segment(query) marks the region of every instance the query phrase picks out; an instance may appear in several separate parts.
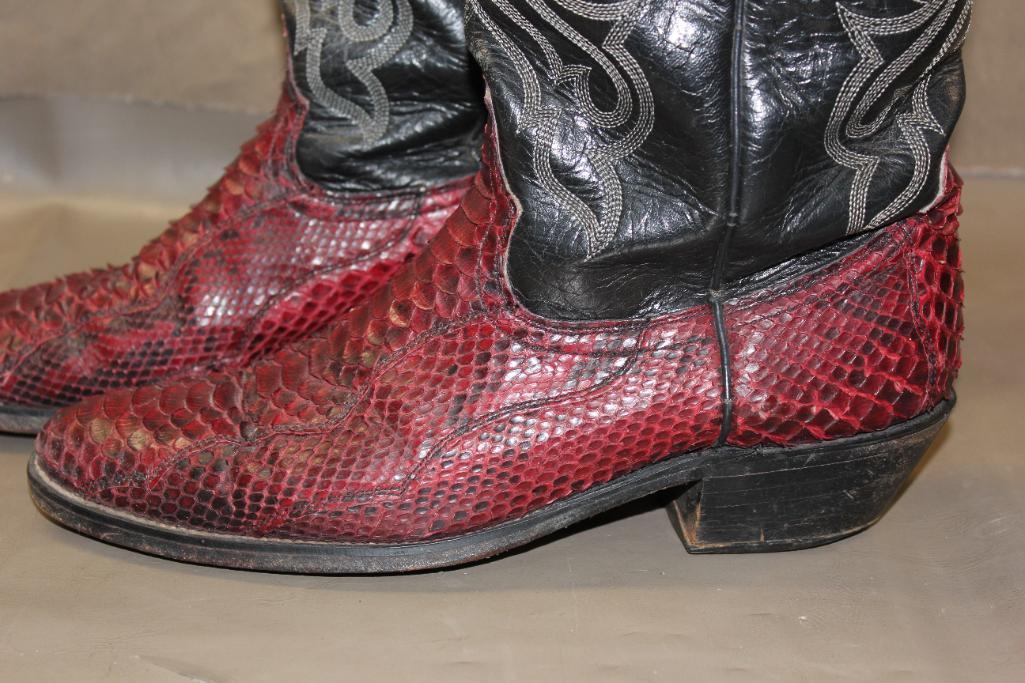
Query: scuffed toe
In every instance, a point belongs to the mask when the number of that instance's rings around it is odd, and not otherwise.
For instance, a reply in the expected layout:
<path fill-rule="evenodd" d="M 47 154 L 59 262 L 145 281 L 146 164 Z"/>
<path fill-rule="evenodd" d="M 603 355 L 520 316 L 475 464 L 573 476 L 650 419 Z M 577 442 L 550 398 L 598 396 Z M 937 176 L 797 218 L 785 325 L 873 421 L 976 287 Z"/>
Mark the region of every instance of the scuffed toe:
<path fill-rule="evenodd" d="M 87 399 L 76 405 L 60 410 L 36 438 L 37 465 L 71 493 L 92 501 L 141 512 L 149 507 L 150 485 L 165 470 L 202 445 L 239 440 L 242 417 L 238 379 L 224 374 L 132 390 L 126 389 Z"/>

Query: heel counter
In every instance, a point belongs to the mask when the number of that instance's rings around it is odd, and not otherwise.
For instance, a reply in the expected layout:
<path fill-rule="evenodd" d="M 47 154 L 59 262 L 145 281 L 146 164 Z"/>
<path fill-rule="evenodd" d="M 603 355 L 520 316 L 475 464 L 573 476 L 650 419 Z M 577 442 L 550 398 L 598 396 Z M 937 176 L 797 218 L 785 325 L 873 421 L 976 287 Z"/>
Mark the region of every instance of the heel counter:
<path fill-rule="evenodd" d="M 736 446 L 793 445 L 882 430 L 928 411 L 948 396 L 960 361 L 962 283 L 960 253 L 957 240 L 957 217 L 960 197 L 959 184 L 952 183 L 949 191 L 934 209 L 883 229 L 871 241 L 817 271 L 737 297 L 724 306 L 734 394 L 732 427 L 728 442 Z"/>
<path fill-rule="evenodd" d="M 918 300 L 917 310 L 923 343 L 930 356 L 932 368 L 928 397 L 930 407 L 953 395 L 953 384 L 961 365 L 961 342 L 964 330 L 963 307 L 964 302 L 963 265 L 958 232 L 961 211 L 960 195 L 960 180 L 944 201 L 928 213 L 927 220 L 916 221 L 913 230 L 909 269 Z"/>

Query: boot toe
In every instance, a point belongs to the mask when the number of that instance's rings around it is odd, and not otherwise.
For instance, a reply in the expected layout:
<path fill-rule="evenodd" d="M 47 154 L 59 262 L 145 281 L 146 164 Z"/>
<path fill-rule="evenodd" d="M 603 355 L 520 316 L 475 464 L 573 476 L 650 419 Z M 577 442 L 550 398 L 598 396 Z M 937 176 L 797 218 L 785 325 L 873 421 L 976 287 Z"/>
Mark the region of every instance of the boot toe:
<path fill-rule="evenodd" d="M 160 478 L 165 469 L 174 467 L 203 444 L 237 440 L 242 422 L 237 381 L 226 375 L 217 376 L 135 389 L 116 390 L 59 410 L 36 438 L 36 461 L 38 466 L 69 492 L 93 502 L 142 512 L 153 502 L 152 483 Z"/>

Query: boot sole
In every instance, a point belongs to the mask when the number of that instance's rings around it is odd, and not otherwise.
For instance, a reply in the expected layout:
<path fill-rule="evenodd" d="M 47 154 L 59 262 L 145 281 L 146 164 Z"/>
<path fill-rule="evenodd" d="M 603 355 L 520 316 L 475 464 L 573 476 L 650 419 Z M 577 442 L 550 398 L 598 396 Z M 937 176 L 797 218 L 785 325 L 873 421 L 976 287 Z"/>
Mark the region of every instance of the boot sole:
<path fill-rule="evenodd" d="M 33 435 L 39 432 L 57 410 L 53 408 L 38 408 L 7 405 L 0 404 L 0 433 L 23 435 Z"/>
<path fill-rule="evenodd" d="M 629 502 L 669 489 L 680 489 L 668 508 L 670 520 L 690 553 L 730 553 L 792 550 L 824 545 L 860 532 L 875 523 L 895 500 L 950 413 L 952 400 L 917 418 L 879 432 L 805 446 L 761 448 L 721 447 L 677 455 L 513 520 L 485 529 L 445 539 L 405 544 L 354 544 L 243 537 L 176 527 L 98 505 L 63 489 L 40 468 L 35 455 L 28 465 L 32 497 L 43 514 L 67 528 L 117 546 L 188 563 L 260 571 L 313 574 L 375 574 L 431 570 L 475 562 L 509 551 Z"/>

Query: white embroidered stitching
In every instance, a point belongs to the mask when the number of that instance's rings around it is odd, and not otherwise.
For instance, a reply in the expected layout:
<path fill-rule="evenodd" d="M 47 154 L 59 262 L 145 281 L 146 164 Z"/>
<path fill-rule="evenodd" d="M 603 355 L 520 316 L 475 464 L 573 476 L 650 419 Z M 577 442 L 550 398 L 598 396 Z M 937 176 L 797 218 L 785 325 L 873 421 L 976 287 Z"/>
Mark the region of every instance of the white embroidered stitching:
<path fill-rule="evenodd" d="M 900 17 L 871 17 L 859 14 L 837 2 L 837 9 L 844 27 L 862 59 L 843 84 L 826 130 L 826 149 L 833 161 L 857 173 L 851 188 L 848 234 L 881 227 L 907 209 L 924 188 L 931 171 L 932 161 L 924 134 L 928 131 L 942 133 L 943 129 L 929 108 L 928 93 L 934 70 L 942 60 L 960 47 L 966 36 L 971 14 L 972 0 L 966 0 L 957 19 L 933 58 L 923 71 L 910 99 L 911 110 L 897 116 L 897 124 L 908 146 L 913 162 L 912 176 L 907 186 L 889 205 L 867 222 L 868 196 L 882 157 L 855 152 L 844 141 L 864 139 L 878 132 L 899 100 L 906 96 L 908 88 L 897 89 L 891 99 L 873 121 L 865 123 L 868 114 L 892 88 L 895 82 L 924 55 L 934 43 L 961 0 L 914 0 L 920 8 Z M 911 46 L 888 64 L 873 38 L 920 31 Z"/>
<path fill-rule="evenodd" d="M 369 108 L 365 109 L 331 89 L 322 78 L 322 60 L 328 28 L 313 28 L 310 0 L 287 0 L 292 7 L 296 22 L 294 52 L 296 56 L 306 51 L 305 78 L 315 100 L 334 114 L 349 121 L 357 129 L 362 142 L 369 144 L 379 141 L 386 131 L 390 120 L 390 106 L 387 93 L 374 71 L 398 53 L 412 33 L 413 15 L 409 0 L 381 0 L 373 19 L 367 24 L 358 24 L 354 17 L 355 0 L 327 0 L 317 14 L 327 16 L 334 12 L 334 25 L 331 30 L 337 30 L 354 44 L 380 42 L 358 58 L 346 60 L 345 65 L 366 90 L 370 98 Z"/>
<path fill-rule="evenodd" d="M 623 187 L 615 167 L 616 163 L 636 151 L 646 140 L 654 126 L 654 101 L 650 86 L 640 65 L 625 47 L 625 42 L 647 5 L 648 0 L 623 0 L 611 3 L 596 3 L 583 0 L 550 0 L 553 4 L 578 17 L 612 25 L 602 45 L 596 45 L 575 29 L 549 6 L 549 0 L 524 0 L 527 6 L 562 37 L 589 56 L 606 75 L 614 88 L 616 100 L 613 109 L 603 110 L 593 102 L 589 81 L 591 65 L 564 63 L 549 39 L 507 0 L 491 0 L 496 8 L 531 38 L 544 55 L 547 66 L 542 73 L 528 58 L 513 39 L 482 8 L 479 0 L 468 0 L 468 7 L 508 57 L 522 84 L 523 92 L 522 114 L 518 129 L 530 128 L 535 132 L 532 154 L 533 169 L 543 188 L 557 199 L 585 234 L 587 256 L 594 256 L 608 246 L 616 236 L 624 207 Z M 601 204 L 600 217 L 585 202 L 557 179 L 551 165 L 559 124 L 578 114 L 584 118 L 588 127 L 610 133 L 634 120 L 629 129 L 607 142 L 598 142 L 592 134 L 585 155 L 595 171 Z M 569 83 L 579 111 L 567 112 L 558 104 L 545 105 L 541 81 L 541 72 L 552 86 Z"/>

